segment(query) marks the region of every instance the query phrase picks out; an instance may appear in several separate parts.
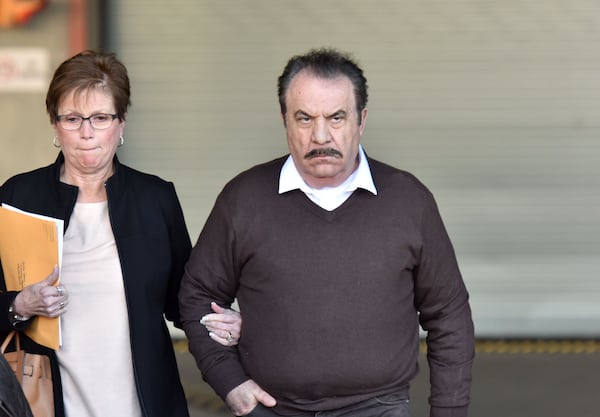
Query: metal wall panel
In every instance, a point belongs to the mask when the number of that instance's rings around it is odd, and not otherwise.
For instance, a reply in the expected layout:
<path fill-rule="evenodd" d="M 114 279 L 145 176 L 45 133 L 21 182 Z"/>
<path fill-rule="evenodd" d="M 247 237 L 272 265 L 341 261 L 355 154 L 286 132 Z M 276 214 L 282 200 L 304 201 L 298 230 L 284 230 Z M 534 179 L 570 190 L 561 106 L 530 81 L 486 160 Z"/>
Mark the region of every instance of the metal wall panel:
<path fill-rule="evenodd" d="M 226 181 L 245 168 L 287 152 L 276 97 L 276 79 L 289 56 L 324 44 L 353 52 L 364 68 L 370 84 L 370 114 L 363 143 L 369 155 L 413 172 L 433 190 L 453 240 L 471 297 L 478 336 L 596 336 L 600 335 L 600 61 L 600 3 L 589 0 L 452 0 L 377 0 L 373 2 L 312 0 L 302 2 L 209 0 L 137 1 L 112 1 L 111 32 L 113 45 L 132 71 L 133 104 L 121 155 L 131 164 L 175 181 L 194 240 L 197 236 L 218 192 Z"/>

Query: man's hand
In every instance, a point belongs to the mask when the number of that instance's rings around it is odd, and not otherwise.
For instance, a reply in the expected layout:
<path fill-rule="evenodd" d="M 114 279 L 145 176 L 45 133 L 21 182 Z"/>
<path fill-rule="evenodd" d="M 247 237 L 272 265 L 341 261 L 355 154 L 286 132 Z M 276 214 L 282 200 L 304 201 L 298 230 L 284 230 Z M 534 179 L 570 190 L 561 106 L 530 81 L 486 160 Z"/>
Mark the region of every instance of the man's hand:
<path fill-rule="evenodd" d="M 248 380 L 236 387 L 227 394 L 226 399 L 227 404 L 233 413 L 237 416 L 243 416 L 250 413 L 257 405 L 259 403 L 267 407 L 274 407 L 276 404 L 276 400 L 270 395 L 262 389 L 252 380 Z"/>

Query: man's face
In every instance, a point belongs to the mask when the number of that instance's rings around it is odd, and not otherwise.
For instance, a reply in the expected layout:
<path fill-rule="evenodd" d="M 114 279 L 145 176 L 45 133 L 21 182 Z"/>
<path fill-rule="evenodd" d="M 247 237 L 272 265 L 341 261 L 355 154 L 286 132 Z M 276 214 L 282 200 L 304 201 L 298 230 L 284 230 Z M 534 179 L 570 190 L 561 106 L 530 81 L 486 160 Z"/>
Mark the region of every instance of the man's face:
<path fill-rule="evenodd" d="M 296 167 L 305 182 L 313 188 L 334 187 L 344 182 L 358 166 L 358 148 L 365 126 L 367 109 L 363 109 L 360 125 L 357 111 L 353 86 L 349 78 L 342 76 L 331 79 L 320 78 L 306 71 L 301 71 L 292 80 L 286 94 L 287 113 L 283 115 L 286 128 L 288 146 Z"/>

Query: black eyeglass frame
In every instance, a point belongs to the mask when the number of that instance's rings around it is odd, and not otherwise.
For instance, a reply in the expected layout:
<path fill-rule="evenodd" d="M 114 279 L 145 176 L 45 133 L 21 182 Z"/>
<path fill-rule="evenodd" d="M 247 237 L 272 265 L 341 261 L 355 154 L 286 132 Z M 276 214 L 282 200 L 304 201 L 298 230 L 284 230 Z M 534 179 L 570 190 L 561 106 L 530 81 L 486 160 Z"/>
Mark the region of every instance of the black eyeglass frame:
<path fill-rule="evenodd" d="M 120 119 L 117 114 L 100 113 L 96 113 L 86 117 L 79 115 L 67 114 L 69 115 L 58 115 L 56 118 L 57 123 L 59 123 L 62 128 L 66 130 L 72 131 L 79 130 L 83 124 L 84 120 L 88 120 L 92 128 L 96 130 L 105 130 L 109 128 L 117 117 Z M 99 116 L 111 116 L 111 122 L 108 126 L 100 128 L 96 127 L 92 119 Z M 65 117 L 76 117 L 81 119 L 79 125 L 75 128 L 66 127 L 61 123 Z"/>

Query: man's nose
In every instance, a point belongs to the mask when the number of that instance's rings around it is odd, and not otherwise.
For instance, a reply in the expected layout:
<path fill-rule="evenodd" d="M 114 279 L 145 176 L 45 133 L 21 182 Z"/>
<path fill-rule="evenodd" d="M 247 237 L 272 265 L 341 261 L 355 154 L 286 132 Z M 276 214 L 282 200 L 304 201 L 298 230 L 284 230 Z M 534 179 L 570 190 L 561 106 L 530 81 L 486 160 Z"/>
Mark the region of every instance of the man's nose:
<path fill-rule="evenodd" d="M 313 131 L 313 141 L 317 143 L 322 144 L 329 142 L 331 138 L 330 132 L 326 120 L 320 119 L 316 119 Z"/>

